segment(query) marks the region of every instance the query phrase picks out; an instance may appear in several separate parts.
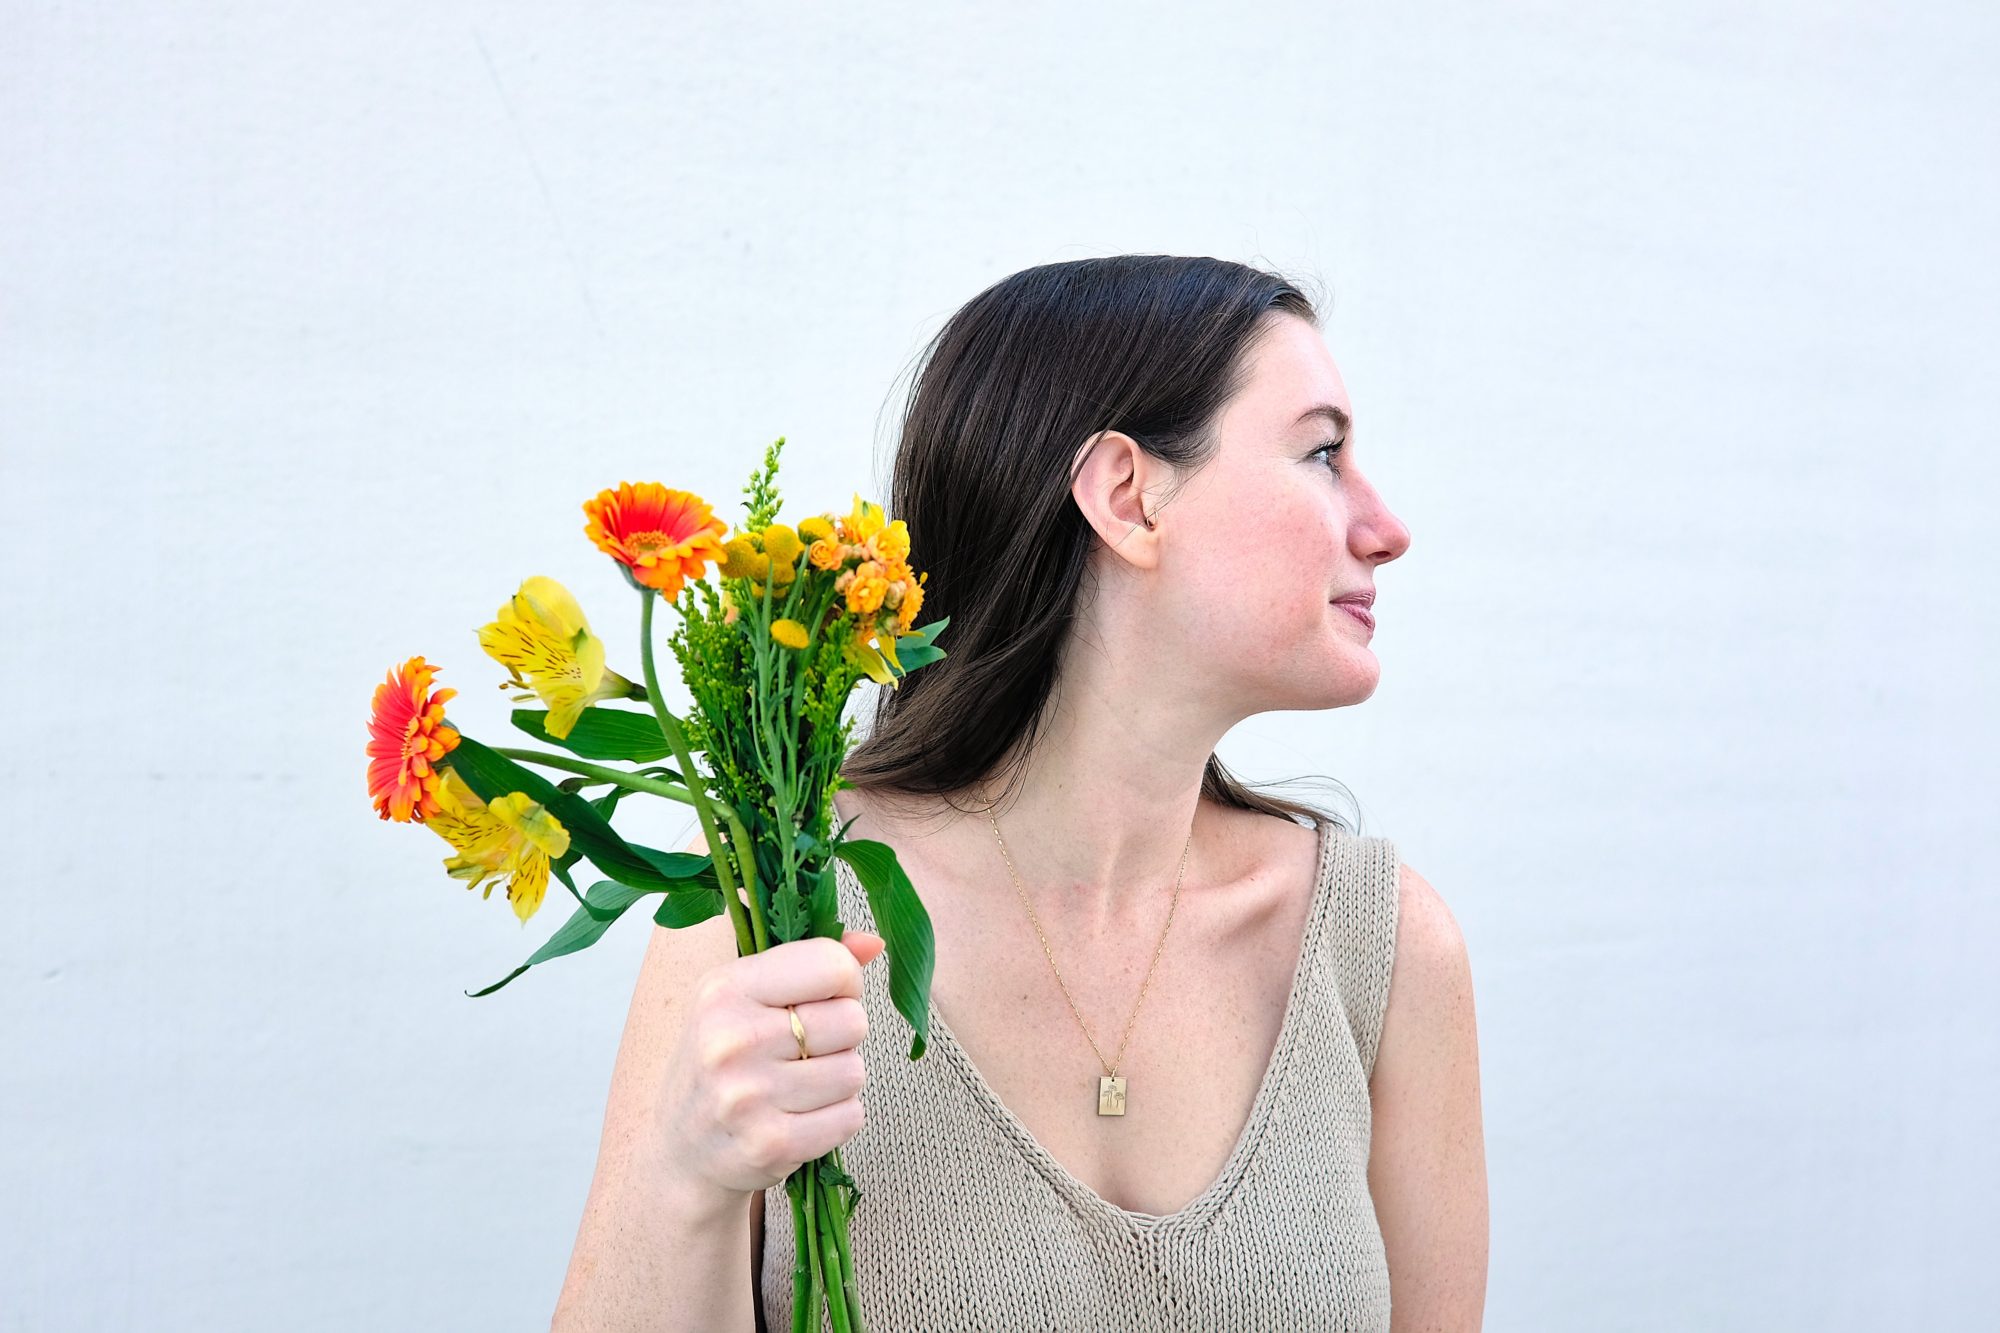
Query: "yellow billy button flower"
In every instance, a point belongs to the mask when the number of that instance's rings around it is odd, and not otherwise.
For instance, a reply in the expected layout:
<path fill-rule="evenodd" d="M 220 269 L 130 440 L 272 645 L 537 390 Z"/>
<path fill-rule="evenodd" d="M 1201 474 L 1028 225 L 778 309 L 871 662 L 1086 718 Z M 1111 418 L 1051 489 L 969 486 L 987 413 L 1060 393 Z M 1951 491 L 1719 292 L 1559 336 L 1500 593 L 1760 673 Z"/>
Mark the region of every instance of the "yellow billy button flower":
<path fill-rule="evenodd" d="M 518 703 L 538 696 L 549 708 L 545 727 L 551 738 L 567 738 L 585 709 L 601 699 L 631 696 L 635 691 L 633 683 L 605 666 L 605 647 L 591 632 L 578 603 L 567 590 L 553 579 L 538 575 L 524 581 L 515 596 L 498 610 L 498 618 L 478 631 L 481 648 L 509 670 L 511 680 L 500 688 L 525 688 L 531 692 L 514 696 Z"/>
<path fill-rule="evenodd" d="M 482 897 L 489 897 L 493 882 L 506 875 L 506 892 L 518 919 L 524 923 L 537 911 L 545 896 L 552 861 L 566 855 L 571 836 L 558 820 L 524 792 L 511 792 L 484 804 L 455 770 L 447 769 L 437 795 L 442 810 L 425 821 L 454 847 L 457 854 L 443 862 L 450 876 L 468 881 L 468 888 L 483 888 Z"/>
<path fill-rule="evenodd" d="M 831 517 L 826 515 L 815 515 L 802 520 L 797 526 L 797 536 L 806 543 L 832 539 L 835 535 L 834 527 Z"/>
<path fill-rule="evenodd" d="M 773 621 L 770 632 L 774 640 L 786 647 L 797 650 L 804 650 L 810 641 L 806 627 L 798 621 L 787 618 L 781 618 Z"/>
<path fill-rule="evenodd" d="M 803 546 L 797 533 L 789 526 L 782 524 L 771 524 L 763 532 L 763 549 L 775 563 L 794 564 Z"/>
<path fill-rule="evenodd" d="M 737 534 L 722 545 L 723 557 L 718 567 L 720 573 L 726 577 L 735 578 L 747 578 L 752 576 L 757 549 L 749 535 Z"/>

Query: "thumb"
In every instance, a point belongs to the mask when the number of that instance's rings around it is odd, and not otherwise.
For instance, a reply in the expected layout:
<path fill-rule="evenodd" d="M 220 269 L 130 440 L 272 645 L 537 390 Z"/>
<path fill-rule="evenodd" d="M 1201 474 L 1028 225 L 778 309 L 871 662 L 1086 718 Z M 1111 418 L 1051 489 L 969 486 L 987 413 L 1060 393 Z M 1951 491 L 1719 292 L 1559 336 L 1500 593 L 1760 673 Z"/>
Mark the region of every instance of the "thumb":
<path fill-rule="evenodd" d="M 853 954 L 859 963 L 864 966 L 880 955 L 886 946 L 886 940 L 881 936 L 872 932 L 849 929 L 844 932 L 842 942 Z"/>

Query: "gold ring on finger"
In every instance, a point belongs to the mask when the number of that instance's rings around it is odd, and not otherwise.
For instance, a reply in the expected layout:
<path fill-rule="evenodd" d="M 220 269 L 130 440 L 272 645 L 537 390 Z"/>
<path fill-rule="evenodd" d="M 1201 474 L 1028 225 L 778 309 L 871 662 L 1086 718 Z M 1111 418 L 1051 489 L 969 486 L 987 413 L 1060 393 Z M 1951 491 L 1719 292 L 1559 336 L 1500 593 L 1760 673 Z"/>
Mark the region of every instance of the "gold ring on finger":
<path fill-rule="evenodd" d="M 806 1033 L 795 1007 L 787 1005 L 791 1027 L 796 1040 L 799 1052 L 799 1059 L 805 1059 L 809 1058 Z"/>

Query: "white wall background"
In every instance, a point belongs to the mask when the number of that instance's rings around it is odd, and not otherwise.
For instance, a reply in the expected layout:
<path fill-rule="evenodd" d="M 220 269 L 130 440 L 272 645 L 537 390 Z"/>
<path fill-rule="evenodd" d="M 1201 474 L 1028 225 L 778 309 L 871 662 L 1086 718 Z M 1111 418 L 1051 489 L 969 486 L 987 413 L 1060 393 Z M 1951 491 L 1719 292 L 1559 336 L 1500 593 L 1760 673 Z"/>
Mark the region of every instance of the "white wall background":
<path fill-rule="evenodd" d="M 637 624 L 629 592 L 580 534 L 579 500 L 617 479 L 659 478 L 703 492 L 731 519 L 763 444 L 788 434 L 787 496 L 814 507 L 882 486 L 897 377 L 937 323 L 988 282 L 1032 263 L 1123 251 L 1214 252 L 1318 279 L 1374 479 L 1416 536 L 1382 580 L 1380 691 L 1360 709 L 1254 719 L 1226 751 L 1252 777 L 1333 773 L 1453 905 L 1478 985 L 1492 1209 L 1490 1330 L 1974 1330 L 1995 1317 L 1996 1096 L 1994 544 L 2000 18 L 1989 4 L 1794 3 L 1277 6 L 851 5 L 52 5 L 15 2 L 0 42 L 0 545 L 6 601 L 7 924 L 0 928 L 0 1329 L 533 1329 L 547 1326 L 587 1188 L 610 1065 L 646 926 L 470 1002 L 548 932 L 442 877 L 435 837 L 373 819 L 361 781 L 369 690 L 408 653 L 439 661 L 474 734 L 500 735 L 506 707 L 471 633 L 528 573 L 567 581 L 629 662 Z"/>

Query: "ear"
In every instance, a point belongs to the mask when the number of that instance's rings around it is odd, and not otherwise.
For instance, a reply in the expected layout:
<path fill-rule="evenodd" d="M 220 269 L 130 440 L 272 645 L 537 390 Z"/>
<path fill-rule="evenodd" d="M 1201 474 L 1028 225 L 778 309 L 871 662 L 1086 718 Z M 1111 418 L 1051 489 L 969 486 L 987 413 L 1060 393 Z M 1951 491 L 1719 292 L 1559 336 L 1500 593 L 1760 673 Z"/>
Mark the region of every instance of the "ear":
<path fill-rule="evenodd" d="M 1166 467 L 1123 432 L 1108 430 L 1093 435 L 1080 448 L 1072 482 L 1072 495 L 1081 512 L 1108 548 L 1135 566 L 1149 569 L 1158 566 L 1161 529 L 1147 526 L 1149 516 L 1158 525 L 1153 494 L 1166 476 Z"/>

